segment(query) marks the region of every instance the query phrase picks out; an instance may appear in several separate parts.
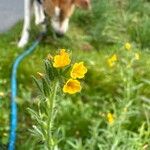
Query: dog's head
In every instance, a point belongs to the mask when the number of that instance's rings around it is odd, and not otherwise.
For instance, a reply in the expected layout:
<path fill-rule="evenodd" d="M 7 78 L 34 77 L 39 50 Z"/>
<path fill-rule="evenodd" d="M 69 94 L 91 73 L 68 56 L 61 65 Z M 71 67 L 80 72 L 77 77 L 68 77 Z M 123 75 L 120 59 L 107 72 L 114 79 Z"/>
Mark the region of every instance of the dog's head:
<path fill-rule="evenodd" d="M 46 13 L 51 19 L 51 23 L 52 27 L 57 34 L 60 35 L 64 35 L 68 29 L 69 23 L 70 18 L 73 13 L 75 7 L 79 7 L 85 9 L 91 8 L 90 7 L 90 0 L 44 0 L 43 3 L 44 9 Z"/>

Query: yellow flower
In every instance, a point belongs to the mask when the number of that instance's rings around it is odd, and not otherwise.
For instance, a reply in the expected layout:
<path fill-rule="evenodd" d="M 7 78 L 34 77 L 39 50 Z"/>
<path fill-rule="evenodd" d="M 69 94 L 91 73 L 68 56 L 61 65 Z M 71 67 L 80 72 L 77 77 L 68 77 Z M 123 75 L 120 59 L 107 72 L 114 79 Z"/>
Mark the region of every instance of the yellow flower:
<path fill-rule="evenodd" d="M 115 117 L 114 116 L 112 113 L 108 113 L 107 115 L 107 119 L 109 124 L 113 124 L 114 122 Z"/>
<path fill-rule="evenodd" d="M 126 50 L 130 50 L 131 48 L 131 44 L 127 42 L 124 46 Z"/>
<path fill-rule="evenodd" d="M 108 60 L 108 64 L 111 68 L 112 67 L 116 64 L 115 63 L 117 60 L 118 59 L 116 54 L 113 54 L 115 55 L 111 55 L 113 56 L 109 58 Z"/>
<path fill-rule="evenodd" d="M 73 66 L 72 71 L 71 69 L 71 74 L 70 74 L 73 79 L 79 78 L 79 79 L 83 78 L 86 73 L 87 73 L 87 69 L 84 65 L 83 62 L 79 62 L 81 63 L 75 63 Z"/>
<path fill-rule="evenodd" d="M 135 53 L 135 59 L 138 60 L 140 59 L 140 55 L 137 53 Z"/>
<path fill-rule="evenodd" d="M 60 52 L 60 54 L 55 56 L 54 55 L 54 60 L 53 67 L 57 68 L 61 68 L 66 66 L 70 64 L 71 60 L 70 61 L 69 55 L 66 51 L 65 53 L 65 49 L 61 49 Z"/>
<path fill-rule="evenodd" d="M 63 88 L 63 92 L 65 93 L 74 94 L 81 91 L 81 86 L 79 81 L 78 80 L 70 79 L 66 82 L 66 83 Z"/>
<path fill-rule="evenodd" d="M 115 53 L 111 58 L 112 61 L 117 61 L 117 55 Z"/>

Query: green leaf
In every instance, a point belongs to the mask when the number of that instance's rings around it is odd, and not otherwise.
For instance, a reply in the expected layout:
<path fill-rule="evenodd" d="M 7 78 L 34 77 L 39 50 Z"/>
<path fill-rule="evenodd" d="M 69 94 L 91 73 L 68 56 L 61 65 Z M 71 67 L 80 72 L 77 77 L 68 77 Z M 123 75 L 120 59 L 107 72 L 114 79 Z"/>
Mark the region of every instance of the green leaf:
<path fill-rule="evenodd" d="M 45 63 L 45 68 L 46 74 L 50 80 L 54 80 L 54 76 L 55 77 L 53 72 L 53 68 L 51 63 L 48 63 L 50 62 L 46 60 Z"/>
<path fill-rule="evenodd" d="M 64 69 L 62 74 L 64 74 L 68 73 L 69 69 L 70 71 L 71 66 L 70 65 L 68 66 Z"/>
<path fill-rule="evenodd" d="M 50 94 L 50 90 L 51 92 L 50 88 L 49 84 L 50 84 L 48 80 L 47 80 L 45 76 L 43 79 L 42 77 L 43 90 L 45 97 L 48 97 Z"/>
<path fill-rule="evenodd" d="M 41 93 L 43 93 L 42 85 L 40 85 L 40 83 L 33 75 L 32 77 L 34 81 Z"/>

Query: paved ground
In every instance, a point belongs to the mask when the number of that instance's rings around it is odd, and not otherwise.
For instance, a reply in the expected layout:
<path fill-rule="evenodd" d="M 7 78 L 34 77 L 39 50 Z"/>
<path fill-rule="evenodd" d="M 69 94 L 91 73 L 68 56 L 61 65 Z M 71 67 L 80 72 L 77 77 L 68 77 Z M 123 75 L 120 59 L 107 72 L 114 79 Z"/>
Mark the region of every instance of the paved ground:
<path fill-rule="evenodd" d="M 12 26 L 19 20 L 22 18 L 23 18 L 23 8 L 24 0 L 0 0 L 0 32 L 3 32 L 7 30 Z"/>

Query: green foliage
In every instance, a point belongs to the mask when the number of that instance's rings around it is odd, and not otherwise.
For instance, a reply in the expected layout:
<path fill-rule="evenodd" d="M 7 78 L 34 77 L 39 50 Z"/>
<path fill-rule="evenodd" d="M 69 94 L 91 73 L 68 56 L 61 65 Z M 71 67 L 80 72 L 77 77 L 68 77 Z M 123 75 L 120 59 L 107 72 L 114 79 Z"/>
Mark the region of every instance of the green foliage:
<path fill-rule="evenodd" d="M 123 149 L 136 150 L 150 150 L 150 91 L 150 67 L 149 52 L 150 48 L 149 12 L 150 6 L 148 0 L 92 0 L 93 10 L 86 12 L 81 10 L 77 10 L 71 21 L 70 30 L 64 38 L 60 39 L 52 37 L 51 34 L 40 44 L 35 52 L 21 63 L 18 73 L 18 96 L 17 100 L 18 108 L 18 125 L 16 149 L 27 150 L 43 150 L 44 141 L 47 134 L 46 130 L 47 126 L 43 121 L 47 121 L 47 113 L 50 109 L 45 106 L 48 101 L 45 97 L 52 91 L 53 86 L 48 82 L 56 77 L 57 72 L 51 71 L 50 62 L 44 61 L 45 66 L 41 64 L 49 52 L 54 53 L 56 49 L 61 48 L 72 49 L 72 54 L 76 60 L 84 60 L 88 67 L 88 72 L 84 82 L 82 92 L 76 95 L 58 97 L 58 111 L 55 120 L 55 124 L 52 131 L 54 140 L 57 144 L 56 149 L 61 149 L 68 150 L 72 149 L 79 150 L 108 150 L 112 149 L 119 150 Z M 12 62 L 23 50 L 16 47 L 22 27 L 20 22 L 8 32 L 0 35 L 0 48 L 1 52 L 0 65 L 0 130 L 0 149 L 6 149 L 8 143 L 9 133 L 10 86 L 10 78 Z M 111 68 L 107 65 L 107 60 L 116 52 L 118 56 L 118 61 L 115 67 Z M 34 79 L 39 91 L 36 86 L 32 81 L 31 75 L 36 76 L 38 71 L 46 72 L 46 77 L 41 79 Z M 122 43 L 130 40 L 133 45 L 132 51 L 128 53 L 124 50 Z M 115 116 L 113 125 L 108 124 L 107 113 L 113 114 Z M 39 31 L 33 28 L 29 45 L 35 38 Z M 131 61 L 135 53 L 139 53 L 141 59 Z M 65 72 L 71 68 L 66 68 Z M 41 111 L 44 115 L 39 115 Z M 31 137 L 31 132 L 35 135 Z M 129 62 L 134 64 L 130 66 Z"/>
<path fill-rule="evenodd" d="M 92 3 L 93 8 L 90 12 L 86 13 L 82 11 L 80 11 L 76 13 L 74 18 L 83 29 L 84 29 L 87 36 L 87 41 L 91 43 L 97 50 L 101 48 L 104 44 L 107 44 L 122 43 L 126 41 L 131 41 L 135 42 L 141 46 L 141 48 L 149 47 L 150 40 L 149 39 L 150 34 L 149 31 L 150 14 L 149 11 L 150 7 L 149 2 L 148 2 L 144 0 L 110 0 L 93 0 Z"/>
<path fill-rule="evenodd" d="M 149 105 L 140 98 L 144 95 L 140 91 L 144 88 L 145 82 L 149 84 L 149 81 L 141 80 L 137 82 L 136 77 L 141 73 L 137 70 L 143 70 L 143 68 L 138 68 L 139 63 L 142 56 L 136 49 L 132 47 L 131 49 L 127 50 L 123 47 L 115 52 L 117 59 L 113 67 L 109 67 L 109 64 L 106 65 L 111 55 L 106 57 L 100 64 L 95 61 L 97 57 L 91 58 L 89 62 L 85 55 L 85 59 L 89 67 L 88 74 L 85 81 L 85 85 L 83 90 L 80 95 L 70 96 L 62 96 L 59 102 L 59 107 L 57 117 L 55 123 L 55 129 L 61 129 L 61 133 L 56 134 L 58 139 L 60 138 L 60 140 L 57 144 L 57 148 L 68 149 L 80 150 L 117 149 L 119 150 L 124 149 L 139 150 L 144 148 L 148 149 L 150 145 L 149 141 L 150 135 L 150 122 L 149 124 L 150 117 L 148 116 L 149 112 Z M 34 127 L 35 135 L 39 134 L 39 137 L 44 137 L 43 132 L 45 132 L 35 126 Z M 110 123 L 106 115 L 110 112 L 114 115 L 113 122 L 114 123 Z M 39 119 L 31 109 L 32 117 L 37 119 L 39 125 Z M 40 107 L 46 108 L 47 106 L 42 102 Z M 44 88 L 44 86 L 48 88 L 46 84 L 42 83 Z M 50 73 L 46 70 L 46 76 Z M 49 70 L 46 64 L 45 67 Z M 99 80 L 102 78 L 104 80 Z"/>
<path fill-rule="evenodd" d="M 141 19 L 141 21 L 135 23 L 129 27 L 129 31 L 131 36 L 131 39 L 138 43 L 139 43 L 139 44 L 141 48 L 146 47 L 150 47 L 150 43 L 149 45 L 150 41 L 149 39 L 150 35 L 150 31 L 149 28 L 150 24 L 150 20 L 148 16 L 145 16 L 145 18 Z"/>
<path fill-rule="evenodd" d="M 41 78 L 41 82 L 37 80 L 37 79 L 33 77 L 34 80 L 37 86 L 41 93 L 41 99 L 38 103 L 38 109 L 39 110 L 35 111 L 31 108 L 27 108 L 30 113 L 33 119 L 37 122 L 36 124 L 32 126 L 33 128 L 34 129 L 30 130 L 33 135 L 34 135 L 37 142 L 41 142 L 41 148 L 52 150 L 54 150 L 58 143 L 60 139 L 57 138 L 57 134 L 58 135 L 60 131 L 58 128 L 54 133 L 54 122 L 56 118 L 57 110 L 57 104 L 56 106 L 58 95 L 58 88 L 59 82 L 54 78 L 58 78 L 58 73 L 52 65 L 47 59 L 45 62 L 45 69 L 46 75 L 39 73 L 39 74 Z"/>

